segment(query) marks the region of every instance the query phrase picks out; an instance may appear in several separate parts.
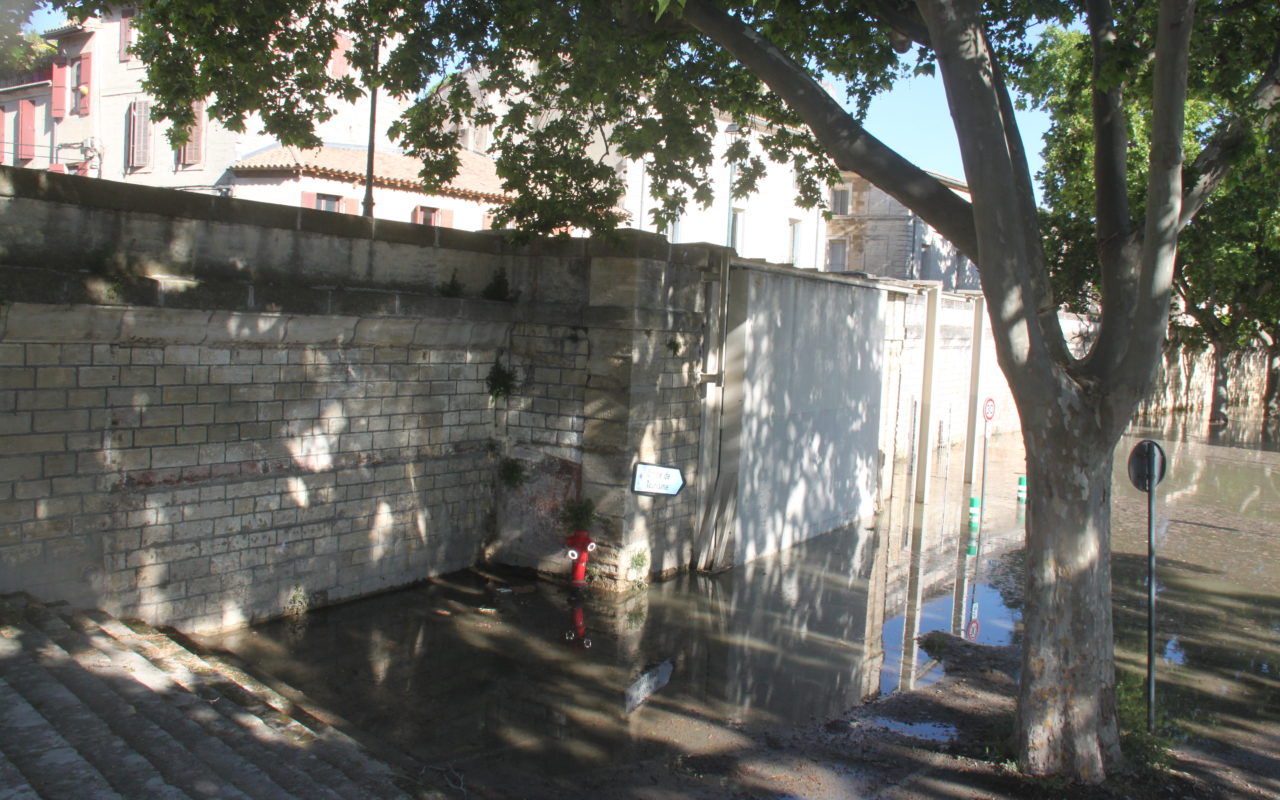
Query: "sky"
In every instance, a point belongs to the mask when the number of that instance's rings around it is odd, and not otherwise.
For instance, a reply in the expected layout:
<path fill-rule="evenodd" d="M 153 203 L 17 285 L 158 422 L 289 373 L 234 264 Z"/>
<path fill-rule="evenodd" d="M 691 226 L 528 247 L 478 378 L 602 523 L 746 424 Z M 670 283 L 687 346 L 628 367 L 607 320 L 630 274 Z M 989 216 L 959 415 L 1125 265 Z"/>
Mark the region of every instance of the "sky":
<path fill-rule="evenodd" d="M 924 169 L 962 180 L 964 175 L 959 149 L 941 81 L 939 77 L 921 76 L 899 82 L 892 91 L 877 96 L 871 103 L 864 126 L 872 134 L 913 163 Z M 1043 163 L 1040 153 L 1044 134 L 1049 128 L 1048 114 L 1036 111 L 1015 112 L 1025 145 L 1033 182 Z"/>

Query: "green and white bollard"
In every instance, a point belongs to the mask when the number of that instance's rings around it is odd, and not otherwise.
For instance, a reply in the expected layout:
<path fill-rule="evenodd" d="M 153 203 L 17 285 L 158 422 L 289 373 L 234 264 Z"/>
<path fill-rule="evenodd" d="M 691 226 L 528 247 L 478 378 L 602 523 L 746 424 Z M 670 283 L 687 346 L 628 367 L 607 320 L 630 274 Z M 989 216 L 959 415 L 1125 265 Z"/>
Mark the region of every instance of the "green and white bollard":
<path fill-rule="evenodd" d="M 976 556 L 978 551 L 977 542 L 981 516 L 981 505 L 978 497 L 971 497 L 969 508 L 969 536 L 967 552 L 967 556 Z"/>
<path fill-rule="evenodd" d="M 1025 476 L 1020 476 L 1018 480 L 1017 495 L 1017 501 L 1019 505 L 1025 505 L 1027 501 L 1027 485 Z"/>

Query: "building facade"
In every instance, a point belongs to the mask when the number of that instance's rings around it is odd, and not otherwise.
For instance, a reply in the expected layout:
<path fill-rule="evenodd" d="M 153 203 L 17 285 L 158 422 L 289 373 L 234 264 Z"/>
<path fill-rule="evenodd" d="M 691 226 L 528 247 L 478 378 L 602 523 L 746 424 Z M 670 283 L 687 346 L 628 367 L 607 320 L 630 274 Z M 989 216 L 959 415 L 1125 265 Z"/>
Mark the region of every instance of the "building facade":
<path fill-rule="evenodd" d="M 980 290 L 976 266 L 935 230 L 898 201 L 855 173 L 843 173 L 843 184 L 832 187 L 829 197 L 830 218 L 825 231 L 825 270 L 833 272 L 851 272 L 910 281 L 938 281 L 946 291 Z M 963 183 L 944 176 L 934 175 L 956 193 L 967 198 L 967 188 Z"/>

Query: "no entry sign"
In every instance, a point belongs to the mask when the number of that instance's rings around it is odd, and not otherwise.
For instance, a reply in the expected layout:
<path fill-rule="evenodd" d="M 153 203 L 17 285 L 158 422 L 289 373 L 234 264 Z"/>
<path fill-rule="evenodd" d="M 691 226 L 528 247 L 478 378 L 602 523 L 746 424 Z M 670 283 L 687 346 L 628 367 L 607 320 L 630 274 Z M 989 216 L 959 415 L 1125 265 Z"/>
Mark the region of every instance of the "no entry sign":
<path fill-rule="evenodd" d="M 993 420 L 995 413 L 995 402 L 993 398 L 987 398 L 984 403 L 983 408 L 983 415 L 986 420 L 989 421 Z"/>

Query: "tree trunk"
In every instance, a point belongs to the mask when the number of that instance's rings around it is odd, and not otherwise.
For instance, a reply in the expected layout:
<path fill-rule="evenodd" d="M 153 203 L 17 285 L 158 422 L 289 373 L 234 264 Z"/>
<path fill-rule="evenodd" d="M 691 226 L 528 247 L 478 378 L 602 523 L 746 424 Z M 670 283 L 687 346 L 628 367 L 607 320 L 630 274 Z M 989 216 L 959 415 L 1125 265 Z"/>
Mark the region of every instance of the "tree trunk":
<path fill-rule="evenodd" d="M 1210 420 L 1211 425 L 1225 424 L 1228 420 L 1227 408 L 1228 404 L 1228 383 L 1230 378 L 1228 370 L 1228 363 L 1230 351 L 1225 345 L 1219 343 L 1214 345 L 1213 361 L 1214 375 L 1211 399 Z"/>
<path fill-rule="evenodd" d="M 1267 369 L 1266 386 L 1264 394 L 1264 417 L 1267 423 L 1274 426 L 1280 425 L 1280 337 L 1274 337 L 1267 349 Z"/>
<path fill-rule="evenodd" d="M 1121 760 L 1116 712 L 1110 562 L 1110 504 L 1113 450 L 1116 438 L 1063 425 L 1055 435 L 1024 429 L 1030 491 L 1027 521 L 1023 665 L 1018 709 L 1017 746 L 1022 770 L 1033 775 L 1069 775 L 1092 784 L 1105 779 L 1107 768 Z"/>

